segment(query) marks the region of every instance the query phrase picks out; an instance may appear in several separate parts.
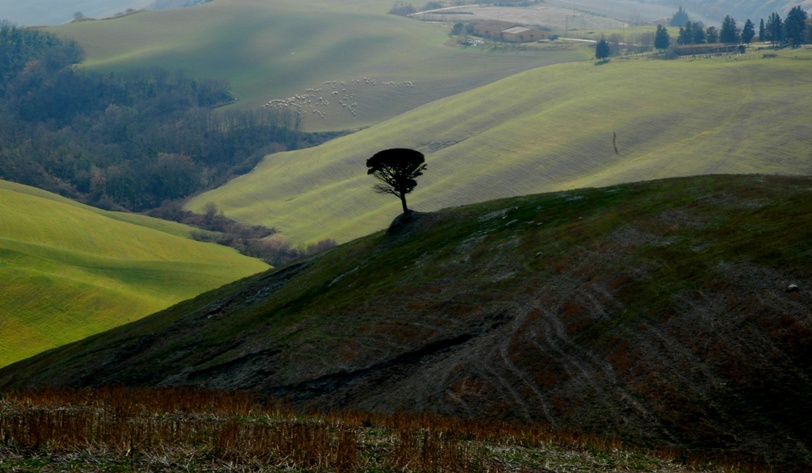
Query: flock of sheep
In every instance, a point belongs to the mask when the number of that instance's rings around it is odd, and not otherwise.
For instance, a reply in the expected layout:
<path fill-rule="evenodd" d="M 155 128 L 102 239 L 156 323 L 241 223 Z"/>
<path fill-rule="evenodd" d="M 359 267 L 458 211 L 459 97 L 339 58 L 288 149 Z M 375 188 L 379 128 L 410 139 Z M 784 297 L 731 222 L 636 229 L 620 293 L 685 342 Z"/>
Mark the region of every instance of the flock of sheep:
<path fill-rule="evenodd" d="M 375 87 L 379 84 L 389 87 L 405 87 L 413 90 L 416 84 L 412 81 L 381 81 L 365 77 L 360 79 L 353 79 L 349 81 L 325 81 L 323 87 L 305 89 L 304 93 L 298 94 L 282 99 L 273 99 L 266 103 L 265 107 L 272 108 L 276 110 L 293 110 L 301 117 L 314 116 L 322 119 L 326 117 L 331 103 L 335 103 L 355 117 L 358 109 L 358 103 L 355 99 L 355 94 L 359 92 L 363 93 L 363 88 Z"/>

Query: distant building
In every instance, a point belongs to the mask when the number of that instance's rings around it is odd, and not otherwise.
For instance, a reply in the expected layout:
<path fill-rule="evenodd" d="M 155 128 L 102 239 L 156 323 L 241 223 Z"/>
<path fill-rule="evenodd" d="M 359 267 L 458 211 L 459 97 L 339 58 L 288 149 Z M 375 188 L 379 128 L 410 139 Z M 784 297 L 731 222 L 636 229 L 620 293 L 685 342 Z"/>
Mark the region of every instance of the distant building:
<path fill-rule="evenodd" d="M 508 29 L 518 26 L 518 24 L 514 23 L 497 20 L 490 20 L 474 24 L 473 28 L 474 34 L 479 36 L 498 39 L 501 39 L 501 32 Z"/>
<path fill-rule="evenodd" d="M 473 26 L 473 31 L 475 35 L 503 41 L 520 43 L 525 42 L 537 41 L 544 38 L 544 33 L 539 29 L 522 26 L 515 23 L 497 20 L 490 20 L 484 22 L 478 23 Z"/>
<path fill-rule="evenodd" d="M 503 41 L 520 43 L 523 42 L 531 42 L 540 40 L 544 38 L 542 31 L 537 29 L 519 26 L 507 29 L 501 32 L 502 37 L 501 38 Z"/>

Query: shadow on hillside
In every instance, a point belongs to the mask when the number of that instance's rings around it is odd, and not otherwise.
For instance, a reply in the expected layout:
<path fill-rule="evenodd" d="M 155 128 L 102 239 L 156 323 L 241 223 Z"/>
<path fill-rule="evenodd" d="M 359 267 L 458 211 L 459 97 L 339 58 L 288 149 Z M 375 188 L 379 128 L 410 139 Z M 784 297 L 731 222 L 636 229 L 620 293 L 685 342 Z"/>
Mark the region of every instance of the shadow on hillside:
<path fill-rule="evenodd" d="M 408 213 L 398 215 L 391 223 L 386 232 L 387 236 L 396 239 L 408 238 L 417 233 L 427 230 L 443 220 L 443 218 L 440 213 L 430 212 L 423 212 L 411 211 Z"/>

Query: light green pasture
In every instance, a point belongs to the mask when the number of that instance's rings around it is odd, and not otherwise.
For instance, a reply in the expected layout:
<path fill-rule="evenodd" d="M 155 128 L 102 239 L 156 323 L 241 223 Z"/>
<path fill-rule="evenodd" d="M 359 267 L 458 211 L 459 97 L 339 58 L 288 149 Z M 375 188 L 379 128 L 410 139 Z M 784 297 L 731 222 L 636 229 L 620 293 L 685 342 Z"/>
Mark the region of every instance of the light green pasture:
<path fill-rule="evenodd" d="M 387 14 L 393 3 L 388 1 L 337 2 L 330 0 L 218 0 L 197 7 L 136 14 L 113 20 L 74 23 L 50 29 L 55 33 L 77 40 L 87 51 L 86 67 L 100 71 L 119 71 L 141 67 L 159 66 L 172 70 L 184 70 L 190 77 L 226 79 L 230 81 L 239 100 L 237 107 L 258 107 L 268 102 L 306 94 L 308 89 L 320 89 L 308 104 L 303 104 L 304 126 L 311 130 L 355 129 L 373 124 L 434 100 L 482 85 L 518 72 L 551 63 L 581 59 L 585 54 L 577 49 L 519 51 L 514 48 L 465 48 L 449 45 L 448 26 L 427 23 Z M 343 97 L 347 104 L 356 104 L 352 111 L 338 104 Z M 315 105 L 321 95 L 329 105 Z M 335 90 L 325 82 L 335 82 L 340 86 Z"/>
<path fill-rule="evenodd" d="M 295 242 L 310 242 L 324 238 L 346 241 L 385 227 L 399 214 L 399 202 L 391 196 L 372 193 L 373 179 L 366 175 L 365 159 L 380 150 L 392 147 L 413 147 L 427 154 L 428 169 L 409 198 L 412 209 L 426 211 L 509 196 L 668 177 L 720 173 L 763 173 L 812 174 L 812 149 L 809 145 L 808 111 L 812 106 L 810 52 L 791 52 L 777 58 L 762 58 L 761 53 L 732 58 L 668 61 L 614 61 L 601 65 L 583 62 L 538 68 L 419 108 L 375 126 L 310 149 L 269 155 L 254 171 L 191 201 L 188 208 L 199 211 L 211 200 L 229 216 L 247 223 L 274 226 Z M 618 153 L 612 148 L 615 133 Z"/>
<path fill-rule="evenodd" d="M 257 260 L 241 256 L 229 248 L 196 242 L 188 238 L 188 229 L 180 225 L 140 216 L 103 211 L 82 205 L 40 190 L 0 180 L 0 295 L 0 366 L 131 321 L 138 319 L 205 291 L 263 270 L 269 266 Z"/>

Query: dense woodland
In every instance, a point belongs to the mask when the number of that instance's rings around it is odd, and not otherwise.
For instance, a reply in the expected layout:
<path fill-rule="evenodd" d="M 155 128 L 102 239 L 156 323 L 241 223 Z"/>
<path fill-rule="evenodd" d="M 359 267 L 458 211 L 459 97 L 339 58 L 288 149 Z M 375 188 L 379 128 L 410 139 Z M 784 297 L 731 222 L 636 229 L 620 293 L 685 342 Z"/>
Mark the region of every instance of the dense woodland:
<path fill-rule="evenodd" d="M 41 188 L 102 208 L 145 212 L 158 217 L 182 222 L 219 233 L 198 233 L 197 238 L 235 247 L 244 253 L 277 265 L 335 245 L 331 239 L 297 249 L 282 239 L 266 240 L 275 230 L 263 227 L 246 227 L 221 215 L 213 206 L 202 217 L 183 210 L 180 203 L 184 197 L 218 186 L 234 176 L 248 172 L 268 153 L 317 144 L 332 135 L 307 134 L 300 131 L 301 118 L 292 112 L 265 109 L 248 112 L 214 111 L 216 107 L 233 101 L 228 82 L 215 80 L 200 81 L 158 68 L 106 74 L 88 72 L 75 67 L 85 56 L 79 45 L 43 31 L 1 23 L 0 28 L 0 178 Z"/>
<path fill-rule="evenodd" d="M 1 24 L 0 29 L 0 178 L 36 186 L 100 207 L 143 211 L 221 184 L 233 176 L 249 171 L 266 154 L 299 146 L 308 139 L 299 130 L 300 118 L 284 111 L 216 112 L 212 109 L 233 100 L 227 82 L 214 80 L 200 81 L 187 77 L 181 72 L 153 69 L 119 73 L 99 74 L 72 67 L 83 59 L 83 52 L 78 45 L 42 31 Z"/>

